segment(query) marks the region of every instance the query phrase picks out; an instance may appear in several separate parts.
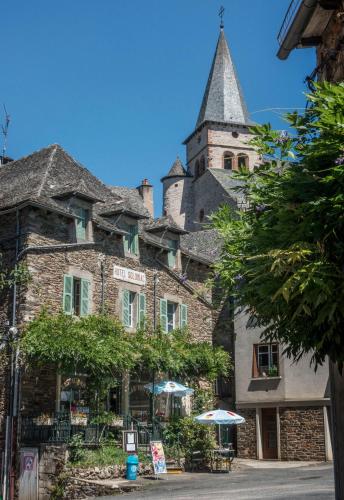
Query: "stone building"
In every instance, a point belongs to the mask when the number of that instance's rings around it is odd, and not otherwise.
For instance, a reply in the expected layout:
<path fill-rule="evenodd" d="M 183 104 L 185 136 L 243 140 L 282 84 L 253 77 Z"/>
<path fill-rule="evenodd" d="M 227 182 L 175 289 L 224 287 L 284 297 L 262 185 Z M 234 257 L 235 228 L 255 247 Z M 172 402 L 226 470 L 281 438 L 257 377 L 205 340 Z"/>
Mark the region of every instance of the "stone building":
<path fill-rule="evenodd" d="M 19 330 L 45 307 L 54 314 L 60 311 L 78 316 L 105 311 L 119 318 L 128 331 L 134 332 L 143 315 L 151 324 L 159 325 L 167 333 L 175 328 L 187 326 L 194 339 L 213 342 L 220 332 L 230 338 L 231 323 L 221 320 L 223 313 L 213 306 L 212 294 L 206 286 L 211 258 L 203 241 L 194 242 L 192 236 L 168 217 L 153 218 L 152 186 L 146 180 L 136 189 L 106 186 L 75 160 L 58 145 L 52 145 L 23 158 L 0 166 L 0 253 L 10 267 L 16 262 L 26 264 L 32 279 L 14 298 L 12 288 L 0 297 L 0 320 L 1 336 L 6 335 L 9 325 L 16 324 Z M 59 412 L 86 411 L 88 404 L 85 393 L 86 380 L 79 374 L 57 374 L 55 368 L 50 366 L 30 366 L 22 370 L 20 388 L 21 438 L 25 441 L 25 422 L 37 422 L 37 418 L 50 419 Z M 128 414 L 145 421 L 149 412 L 149 396 L 143 386 L 152 379 L 148 373 L 136 378 L 124 377 L 122 385 L 109 391 L 108 408 L 118 414 Z M 6 416 L 8 412 L 10 368 L 5 348 L 0 353 L 0 448 L 4 450 Z M 159 407 L 160 415 L 183 411 L 177 398 L 171 402 L 173 408 Z"/>
<path fill-rule="evenodd" d="M 287 59 L 292 51 L 297 48 L 303 48 L 316 47 L 316 66 L 311 74 L 306 78 L 310 81 L 317 80 L 325 80 L 335 82 L 340 82 L 344 80 L 344 0 L 304 0 L 300 1 L 292 0 L 284 19 L 278 35 L 278 39 L 280 46 L 277 56 L 283 60 Z"/>
<path fill-rule="evenodd" d="M 256 459 L 267 458 L 289 460 L 327 460 L 332 458 L 329 430 L 329 415 L 328 366 L 321 367 L 315 374 L 307 357 L 294 364 L 283 355 L 283 346 L 276 343 L 268 344 L 260 340 L 261 330 L 252 326 L 246 313 L 242 312 L 234 317 L 234 339 L 221 337 L 224 346 L 234 354 L 235 364 L 235 387 L 232 391 L 235 395 L 235 407 L 246 419 L 246 424 L 237 427 L 237 456 Z M 207 227 L 207 217 L 222 203 L 244 209 L 244 201 L 237 189 L 238 185 L 232 173 L 243 164 L 252 170 L 260 160 L 249 142 L 253 135 L 249 127 L 251 123 L 223 29 L 221 30 L 195 129 L 184 142 L 186 146 L 186 168 L 178 158 L 166 176 L 162 178 L 164 190 L 164 211 L 182 227 L 191 231 L 194 241 L 200 240 L 205 241 L 211 232 Z M 209 242 L 208 246 L 211 250 L 213 245 Z"/>

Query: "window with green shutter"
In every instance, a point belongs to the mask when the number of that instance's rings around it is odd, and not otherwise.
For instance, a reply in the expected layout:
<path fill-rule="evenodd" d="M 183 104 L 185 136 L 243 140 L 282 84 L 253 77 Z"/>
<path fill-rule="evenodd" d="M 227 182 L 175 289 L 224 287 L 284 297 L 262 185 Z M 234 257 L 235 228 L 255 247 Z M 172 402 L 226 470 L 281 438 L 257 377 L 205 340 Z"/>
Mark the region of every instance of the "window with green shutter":
<path fill-rule="evenodd" d="M 136 298 L 136 293 L 132 292 L 128 290 L 123 290 L 122 297 L 122 321 L 124 326 L 130 328 L 134 327 L 134 317 L 135 311 L 134 306 Z"/>
<path fill-rule="evenodd" d="M 72 314 L 78 316 L 85 316 L 89 314 L 90 305 L 90 301 L 91 285 L 90 281 L 86 279 L 82 279 L 68 275 L 64 275 L 63 307 L 64 314 Z"/>
<path fill-rule="evenodd" d="M 138 296 L 138 312 L 137 316 L 138 322 L 137 320 L 138 326 L 144 326 L 146 314 L 146 298 L 145 294 L 141 293 Z"/>
<path fill-rule="evenodd" d="M 168 329 L 166 328 L 168 328 L 167 323 L 168 325 L 167 314 L 167 300 L 165 299 L 160 299 L 160 325 L 163 332 L 167 333 Z"/>
<path fill-rule="evenodd" d="M 69 275 L 64 275 L 64 280 L 63 301 L 63 310 L 65 314 L 69 314 L 69 315 L 73 314 L 73 277 Z"/>
<path fill-rule="evenodd" d="M 81 283 L 80 304 L 80 316 L 85 316 L 89 314 L 90 289 L 90 281 L 89 281 L 85 279 L 81 279 Z"/>
<path fill-rule="evenodd" d="M 124 249 L 125 253 L 133 254 L 134 255 L 138 255 L 139 251 L 138 230 L 138 225 L 136 224 L 127 224 L 125 228 L 128 234 L 127 233 L 124 237 Z"/>
<path fill-rule="evenodd" d="M 76 226 L 76 237 L 78 241 L 83 240 L 84 242 L 87 238 L 87 226 L 89 218 L 89 210 L 85 209 L 81 207 L 78 207 L 74 208 L 74 213 L 76 217 L 75 222 Z"/>
<path fill-rule="evenodd" d="M 187 315 L 188 311 L 187 306 L 186 304 L 180 304 L 179 308 L 180 314 L 180 328 L 186 327 L 187 325 Z"/>

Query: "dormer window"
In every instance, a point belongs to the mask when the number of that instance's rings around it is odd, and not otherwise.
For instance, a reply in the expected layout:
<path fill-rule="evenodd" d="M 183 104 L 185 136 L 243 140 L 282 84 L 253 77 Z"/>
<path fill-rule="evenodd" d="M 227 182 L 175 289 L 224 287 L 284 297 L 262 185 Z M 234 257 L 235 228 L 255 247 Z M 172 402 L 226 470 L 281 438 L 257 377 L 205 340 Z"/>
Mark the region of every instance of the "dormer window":
<path fill-rule="evenodd" d="M 90 210 L 82 207 L 77 206 L 73 209 L 75 217 L 75 229 L 76 239 L 78 242 L 87 241 L 89 238 L 88 232 L 90 219 Z"/>
<path fill-rule="evenodd" d="M 132 224 L 127 224 L 125 228 L 127 232 L 127 233 L 124 237 L 124 250 L 125 254 L 133 255 L 137 256 L 139 253 L 138 229 L 138 227 L 137 222 Z"/>
<path fill-rule="evenodd" d="M 177 250 L 178 242 L 175 240 L 169 240 L 168 243 L 168 245 L 170 249 L 168 252 L 167 256 L 168 266 L 172 269 L 174 269 L 176 267 L 177 261 Z"/>

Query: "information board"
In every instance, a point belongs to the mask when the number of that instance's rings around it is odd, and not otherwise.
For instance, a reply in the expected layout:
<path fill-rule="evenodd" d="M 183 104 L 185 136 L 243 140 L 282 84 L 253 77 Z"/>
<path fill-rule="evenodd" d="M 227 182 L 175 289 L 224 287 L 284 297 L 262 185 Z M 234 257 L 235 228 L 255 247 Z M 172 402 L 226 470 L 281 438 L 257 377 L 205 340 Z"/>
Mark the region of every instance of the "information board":
<path fill-rule="evenodd" d="M 153 466 L 155 475 L 156 474 L 167 473 L 166 462 L 163 447 L 163 445 L 161 441 L 151 441 L 150 444 Z"/>
<path fill-rule="evenodd" d="M 123 450 L 128 453 L 137 453 L 138 449 L 138 435 L 137 431 L 131 430 L 125 430 L 127 431 L 122 431 L 123 437 Z"/>

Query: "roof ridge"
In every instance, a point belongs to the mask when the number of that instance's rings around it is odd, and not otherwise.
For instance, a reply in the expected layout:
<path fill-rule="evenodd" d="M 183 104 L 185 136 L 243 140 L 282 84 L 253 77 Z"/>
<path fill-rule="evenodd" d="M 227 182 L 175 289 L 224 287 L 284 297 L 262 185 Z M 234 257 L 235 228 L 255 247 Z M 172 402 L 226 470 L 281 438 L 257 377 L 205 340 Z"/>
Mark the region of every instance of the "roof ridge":
<path fill-rule="evenodd" d="M 56 144 L 51 144 L 47 146 L 37 150 L 25 156 L 23 156 L 14 160 L 3 165 L 1 165 L 1 169 L 10 168 L 12 167 L 14 163 L 25 160 L 39 153 L 54 147 L 61 147 L 59 144 L 55 143 Z"/>

